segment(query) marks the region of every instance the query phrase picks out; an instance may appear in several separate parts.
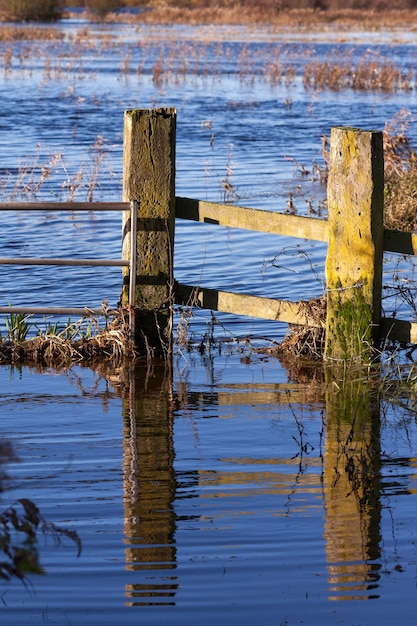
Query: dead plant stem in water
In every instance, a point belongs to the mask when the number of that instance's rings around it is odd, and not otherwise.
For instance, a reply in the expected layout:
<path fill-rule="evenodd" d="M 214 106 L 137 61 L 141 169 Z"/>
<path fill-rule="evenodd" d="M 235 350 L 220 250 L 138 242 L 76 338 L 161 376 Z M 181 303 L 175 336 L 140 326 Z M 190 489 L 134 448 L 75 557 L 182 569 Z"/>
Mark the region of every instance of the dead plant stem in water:
<path fill-rule="evenodd" d="M 108 148 L 106 139 L 99 134 L 94 144 L 87 152 L 77 169 L 68 165 L 62 153 L 58 152 L 51 155 L 44 155 L 41 144 L 37 144 L 35 154 L 22 159 L 19 164 L 17 174 L 14 178 L 7 171 L 0 182 L 0 190 L 2 199 L 7 201 L 28 200 L 37 200 L 46 187 L 53 190 L 60 189 L 59 200 L 70 202 L 81 198 L 89 203 L 94 201 L 100 186 L 100 181 L 103 177 L 103 166 L 108 155 Z"/>

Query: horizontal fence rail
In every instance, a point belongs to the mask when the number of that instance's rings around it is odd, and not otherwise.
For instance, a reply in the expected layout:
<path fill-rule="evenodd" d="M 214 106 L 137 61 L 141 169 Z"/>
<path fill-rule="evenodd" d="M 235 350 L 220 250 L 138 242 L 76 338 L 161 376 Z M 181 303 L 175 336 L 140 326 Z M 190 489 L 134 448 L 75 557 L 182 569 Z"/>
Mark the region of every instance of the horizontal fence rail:
<path fill-rule="evenodd" d="M 385 229 L 384 232 L 384 251 L 410 255 L 417 255 L 417 233 L 396 231 Z"/>
<path fill-rule="evenodd" d="M 201 222 L 236 228 L 328 242 L 328 221 L 324 219 L 297 216 L 293 214 L 254 209 L 233 205 L 176 197 L 176 217 Z M 300 310 L 300 303 L 286 300 L 280 300 L 221 291 L 183 284 L 177 284 L 176 304 L 185 305 L 193 302 L 197 306 L 222 312 L 231 313 L 299 325 L 317 327 L 317 323 Z M 383 317 L 381 321 L 381 333 L 383 337 L 406 343 L 417 343 L 417 323 L 410 322 L 391 317 Z M 411 233 L 384 229 L 384 251 L 417 256 L 417 233 Z"/>
<path fill-rule="evenodd" d="M 299 310 L 299 303 L 286 300 L 273 299 L 245 294 L 241 294 L 200 287 L 196 287 L 179 283 L 176 286 L 176 304 L 201 308 L 240 315 L 294 324 L 307 325 L 315 325 L 303 314 Z"/>
<path fill-rule="evenodd" d="M 176 197 L 176 217 L 184 219 L 214 224 L 222 226 L 256 231 L 266 233 L 323 241 L 328 241 L 328 228 L 326 220 L 276 212 L 243 207 L 229 204 L 221 204 L 205 201 Z"/>

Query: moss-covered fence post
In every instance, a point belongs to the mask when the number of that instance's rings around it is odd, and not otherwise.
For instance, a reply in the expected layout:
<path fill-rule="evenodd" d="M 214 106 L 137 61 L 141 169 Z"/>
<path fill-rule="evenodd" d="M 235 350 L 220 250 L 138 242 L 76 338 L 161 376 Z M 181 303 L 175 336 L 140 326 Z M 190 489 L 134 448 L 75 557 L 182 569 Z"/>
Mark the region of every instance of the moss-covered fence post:
<path fill-rule="evenodd" d="M 123 202 L 137 201 L 137 249 L 134 312 L 135 343 L 139 351 L 151 357 L 165 355 L 170 352 L 172 329 L 172 307 L 171 297 L 173 278 L 173 257 L 175 214 L 175 165 L 176 111 L 170 107 L 151 110 L 129 110 L 125 112 L 124 123 Z M 130 214 L 125 211 L 123 219 L 122 255 L 124 259 L 130 259 L 131 241 L 130 235 L 131 227 Z M 129 268 L 123 268 L 122 304 L 126 306 L 129 302 Z"/>
<path fill-rule="evenodd" d="M 327 311 L 325 355 L 327 359 L 368 361 L 372 359 L 379 336 L 381 305 L 383 247 L 383 188 L 384 184 L 383 139 L 381 132 L 337 127 L 331 131 L 328 195 L 329 242 L 326 263 Z"/>

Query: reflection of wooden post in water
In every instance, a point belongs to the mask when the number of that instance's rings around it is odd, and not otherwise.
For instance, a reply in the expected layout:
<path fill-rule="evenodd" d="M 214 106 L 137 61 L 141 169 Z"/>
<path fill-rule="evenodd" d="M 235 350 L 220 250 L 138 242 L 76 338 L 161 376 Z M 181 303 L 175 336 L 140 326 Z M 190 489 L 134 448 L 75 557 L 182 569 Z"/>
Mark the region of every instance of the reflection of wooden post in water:
<path fill-rule="evenodd" d="M 331 600 L 364 599 L 376 596 L 376 592 L 371 590 L 377 588 L 380 551 L 380 494 L 379 473 L 380 465 L 379 400 L 372 391 L 368 372 L 354 371 L 332 368 L 327 371 L 328 390 L 326 397 L 327 427 L 324 469 L 324 498 L 326 514 L 325 527 L 325 536 Z"/>
<path fill-rule="evenodd" d="M 171 407 L 172 385 L 171 373 L 162 365 L 156 364 L 152 369 L 138 368 L 131 372 L 129 396 L 123 399 L 124 447 L 124 502 L 126 561 L 126 569 L 132 572 L 132 583 L 127 584 L 125 591 L 131 605 L 173 604 L 177 587 L 176 578 L 170 571 L 176 569 L 175 527 L 175 516 L 173 505 L 176 489 L 175 475 L 173 466 L 174 454 L 172 435 L 172 416 Z"/>

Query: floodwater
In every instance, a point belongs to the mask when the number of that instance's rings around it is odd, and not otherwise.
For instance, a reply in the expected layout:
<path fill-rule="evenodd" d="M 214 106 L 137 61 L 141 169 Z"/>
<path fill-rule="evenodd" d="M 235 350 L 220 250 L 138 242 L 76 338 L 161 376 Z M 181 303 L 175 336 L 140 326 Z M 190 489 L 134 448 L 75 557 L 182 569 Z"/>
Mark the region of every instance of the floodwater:
<path fill-rule="evenodd" d="M 0 368 L 2 435 L 12 442 L 21 462 L 9 465 L 11 478 L 3 495 L 4 506 L 19 497 L 32 497 L 47 519 L 77 531 L 84 546 L 80 557 L 69 540 L 57 548 L 51 540 L 40 541 L 42 560 L 48 574 L 33 579 L 33 586 L 26 589 L 17 581 L 2 586 L 2 619 L 8 624 L 113 624 L 118 620 L 125 624 L 210 624 L 216 621 L 244 624 L 391 624 L 393 619 L 412 624 L 416 588 L 417 540 L 415 525 L 416 469 L 415 449 L 417 432 L 414 413 L 387 411 L 361 392 L 324 398 L 317 381 L 290 385 L 278 364 L 255 362 L 245 367 L 235 355 L 215 358 L 211 364 L 198 361 L 172 376 L 163 368 L 93 372 L 76 366 L 66 374 Z"/>
<path fill-rule="evenodd" d="M 28 589 L 15 580 L 0 587 L 2 620 L 8 624 L 211 624 L 215 621 L 252 625 L 413 623 L 417 572 L 415 411 L 405 397 L 392 402 L 368 389 L 361 372 L 341 387 L 339 372 L 287 369 L 276 359 L 253 351 L 259 341 L 280 340 L 288 329 L 282 324 L 196 311 L 187 330 L 198 345 L 212 330 L 221 341 L 215 346 L 205 339 L 206 353 L 178 347 L 171 367 L 89 369 L 77 366 L 66 372 L 0 366 L 1 437 L 11 442 L 20 462 L 10 462 L 1 502 L 4 508 L 23 496 L 34 500 L 47 520 L 77 531 L 84 547 L 80 556 L 68 540 L 61 547 L 41 538 L 40 553 L 47 575 L 32 578 Z M 123 110 L 169 105 L 177 108 L 177 195 L 235 202 L 258 208 L 285 211 L 290 193 L 300 213 L 306 214 L 311 200 L 317 212 L 326 190 L 303 171 L 321 161 L 321 137 L 337 124 L 379 129 L 401 109 L 414 109 L 417 91 L 374 92 L 330 91 L 311 92 L 303 87 L 302 68 L 309 58 L 324 59 L 333 51 L 384 56 L 415 72 L 416 41 L 407 33 L 395 33 L 395 43 L 384 33 L 343 34 L 343 41 L 330 32 L 301 39 L 293 33 L 206 27 L 137 27 L 127 24 L 95 25 L 75 19 L 53 27 L 64 35 L 63 41 L 1 43 L 0 193 L 3 199 L 117 200 L 121 198 Z M 176 221 L 175 277 L 182 282 L 295 300 L 322 294 L 325 245 Z M 84 214 L 2 213 L 1 256 L 120 257 L 120 216 L 92 211 Z M 114 305 L 120 293 L 120 271 L 36 268 L 1 269 L 3 305 L 99 306 L 104 298 Z M 297 69 L 288 79 L 277 79 L 279 65 Z M 51 320 L 31 320 L 43 329 Z"/>

